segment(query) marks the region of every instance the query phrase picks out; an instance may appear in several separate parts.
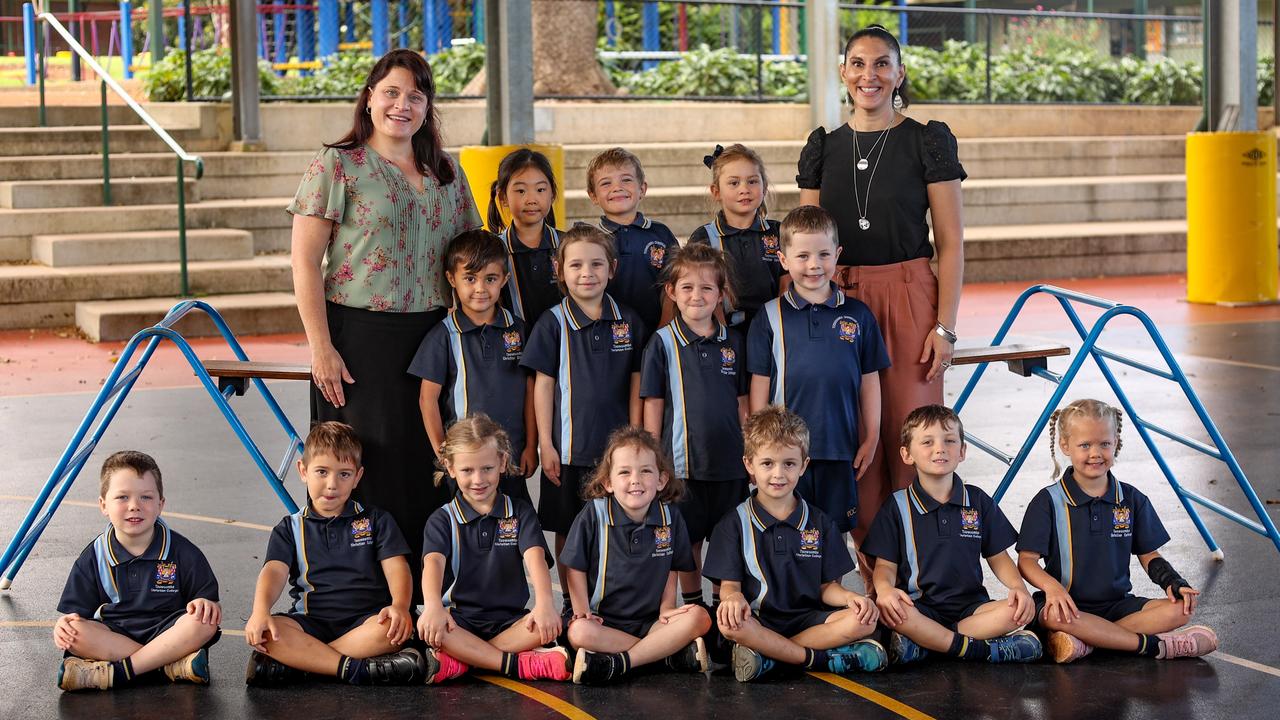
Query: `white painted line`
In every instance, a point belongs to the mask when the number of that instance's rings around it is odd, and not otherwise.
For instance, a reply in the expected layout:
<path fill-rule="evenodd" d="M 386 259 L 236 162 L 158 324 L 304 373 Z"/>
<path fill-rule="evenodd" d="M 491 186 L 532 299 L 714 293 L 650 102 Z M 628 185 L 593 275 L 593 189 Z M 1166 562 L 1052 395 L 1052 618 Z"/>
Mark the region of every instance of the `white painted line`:
<path fill-rule="evenodd" d="M 1277 677 L 1280 677 L 1280 669 L 1275 668 L 1267 665 L 1218 651 L 1215 652 L 1205 657 L 1211 659 L 1216 658 L 1233 664 Z"/>

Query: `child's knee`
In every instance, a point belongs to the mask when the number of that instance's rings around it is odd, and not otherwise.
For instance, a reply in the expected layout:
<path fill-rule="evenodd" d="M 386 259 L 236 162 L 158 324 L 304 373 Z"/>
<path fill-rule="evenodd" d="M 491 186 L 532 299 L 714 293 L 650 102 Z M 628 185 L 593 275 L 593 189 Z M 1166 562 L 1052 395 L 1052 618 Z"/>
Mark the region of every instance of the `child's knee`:
<path fill-rule="evenodd" d="M 860 621 L 856 613 L 851 612 L 837 622 L 836 628 L 844 643 L 849 643 L 863 638 L 874 632 L 876 625 L 873 623 L 865 623 Z"/>
<path fill-rule="evenodd" d="M 567 632 L 567 637 L 570 644 L 574 647 L 582 647 L 588 645 L 596 634 L 595 631 L 600 625 L 588 620 L 577 620 L 569 624 Z"/>
<path fill-rule="evenodd" d="M 710 630 L 712 621 L 710 616 L 706 609 L 698 605 L 693 605 L 681 615 L 686 623 L 696 632 L 697 636 L 701 636 Z"/>
<path fill-rule="evenodd" d="M 745 620 L 740 622 L 736 628 L 729 627 L 723 622 L 718 623 L 719 630 L 722 636 L 730 641 L 737 642 L 746 636 L 747 632 L 751 625 L 755 623 L 754 617 L 750 617 Z"/>
<path fill-rule="evenodd" d="M 174 623 L 174 627 L 179 628 L 192 635 L 206 640 L 214 636 L 217 630 L 217 626 L 200 622 L 194 615 L 187 614 L 182 616 Z"/>

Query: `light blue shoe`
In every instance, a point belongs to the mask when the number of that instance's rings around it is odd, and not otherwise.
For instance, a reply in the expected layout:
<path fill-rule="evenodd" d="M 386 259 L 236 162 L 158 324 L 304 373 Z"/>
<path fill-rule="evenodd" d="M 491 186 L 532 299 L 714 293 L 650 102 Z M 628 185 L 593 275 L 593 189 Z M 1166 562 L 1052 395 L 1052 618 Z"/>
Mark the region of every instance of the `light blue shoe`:
<path fill-rule="evenodd" d="M 847 674 L 854 671 L 869 672 L 878 672 L 884 670 L 888 664 L 888 655 L 885 649 L 877 640 L 864 639 L 853 643 L 828 650 L 828 668 L 830 672 L 838 674 Z"/>
<path fill-rule="evenodd" d="M 1018 662 L 1024 663 L 1034 661 L 1041 658 L 1043 651 L 1042 644 L 1034 632 L 1025 629 L 1017 631 L 1005 636 L 988 640 L 991 647 L 989 661 L 993 663 Z"/>
<path fill-rule="evenodd" d="M 734 643 L 732 653 L 732 664 L 736 680 L 740 682 L 751 682 L 759 679 L 775 667 L 776 662 L 745 646 Z"/>
<path fill-rule="evenodd" d="M 929 657 L 929 651 L 899 632 L 892 632 L 890 637 L 889 656 L 891 665 L 903 665 L 921 661 Z"/>

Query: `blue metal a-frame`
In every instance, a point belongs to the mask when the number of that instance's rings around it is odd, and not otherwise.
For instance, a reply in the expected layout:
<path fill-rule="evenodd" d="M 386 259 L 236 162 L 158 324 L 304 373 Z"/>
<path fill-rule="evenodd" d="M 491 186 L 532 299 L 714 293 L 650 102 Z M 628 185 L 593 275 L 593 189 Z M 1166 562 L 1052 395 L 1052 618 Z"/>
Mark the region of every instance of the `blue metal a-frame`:
<path fill-rule="evenodd" d="M 221 316 L 213 307 L 199 300 L 187 300 L 176 304 L 160 322 L 135 334 L 126 346 L 47 480 L 0 559 L 0 590 L 8 590 L 13 580 L 162 340 L 170 340 L 180 349 L 192 369 L 271 487 L 290 513 L 296 512 L 298 508 L 282 483 L 294 456 L 302 449 L 302 441 L 275 399 L 260 378 L 253 378 L 253 382 L 285 433 L 289 444 L 277 469 L 273 470 L 229 403 L 236 389 L 229 385 L 220 391 L 187 340 L 172 327 L 193 309 L 206 313 L 238 360 L 247 361 L 247 356 Z M 145 340 L 146 345 L 137 361 L 129 367 L 135 353 Z M 35 520 L 43 508 L 44 515 Z"/>
<path fill-rule="evenodd" d="M 1060 375 L 1043 368 L 1032 369 L 1036 375 L 1057 385 L 1015 456 L 1010 456 L 966 432 L 968 441 L 1009 467 L 994 494 L 994 499 L 999 503 L 1087 358 L 1093 359 L 1216 559 L 1223 559 L 1223 552 L 1201 519 L 1194 505 L 1198 504 L 1270 539 L 1280 552 L 1280 535 L 1232 452 L 1206 410 L 1151 318 L 1136 307 L 1049 285 L 1035 285 L 1019 295 L 990 345 L 1001 346 L 1028 299 L 1037 294 L 1047 294 L 1056 299 L 1083 343 L 1066 371 Z M 1150 422 L 1139 413 L 1109 366 L 1108 360 L 1177 383 L 1213 443 L 1209 445 Z M 1256 521 L 1182 486 L 1154 441 L 1153 432 L 1223 462 L 1234 477 L 1257 517 Z M 1135 317 L 1142 325 L 1167 366 L 1167 371 L 1098 347 L 1099 338 L 1110 321 L 1124 315 Z M 960 413 L 985 372 L 985 363 L 979 365 L 955 403 L 954 409 Z M 1097 307 L 1104 311 L 1090 329 L 1086 328 L 1072 303 Z"/>

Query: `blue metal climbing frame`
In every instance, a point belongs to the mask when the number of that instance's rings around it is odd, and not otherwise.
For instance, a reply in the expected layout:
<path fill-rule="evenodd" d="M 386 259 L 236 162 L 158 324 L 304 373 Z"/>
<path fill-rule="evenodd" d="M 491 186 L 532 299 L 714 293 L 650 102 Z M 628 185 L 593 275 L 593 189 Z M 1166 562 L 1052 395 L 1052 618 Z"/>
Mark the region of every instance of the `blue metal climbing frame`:
<path fill-rule="evenodd" d="M 1056 299 L 1083 343 L 1066 371 L 1060 375 L 1043 368 L 1035 368 L 1031 372 L 1057 386 L 1015 456 L 1009 456 L 993 446 L 966 433 L 968 441 L 1009 467 L 994 494 L 994 499 L 999 502 L 1019 470 L 1086 359 L 1094 361 L 1132 422 L 1215 558 L 1222 559 L 1223 553 L 1194 506 L 1198 504 L 1270 539 L 1280 552 L 1280 535 L 1243 471 L 1151 318 L 1136 307 L 1049 285 L 1036 285 L 1027 289 L 1018 297 L 991 343 L 994 347 L 1001 345 L 1028 299 L 1037 294 L 1048 294 Z M 1212 441 L 1209 445 L 1152 423 L 1140 415 L 1109 366 L 1108 360 L 1177 383 Z M 1226 464 L 1256 515 L 1256 521 L 1182 486 L 1154 440 L 1153 433 L 1172 440 Z M 1167 366 L 1167 370 L 1098 347 L 1098 339 L 1110 321 L 1124 315 L 1136 318 L 1142 325 Z M 960 413 L 987 368 L 984 363 L 979 365 L 955 403 L 954 409 Z M 1090 329 L 1086 328 L 1072 303 L 1097 307 L 1104 311 Z"/>
<path fill-rule="evenodd" d="M 0 590 L 9 588 L 13 580 L 162 340 L 170 340 L 181 351 L 196 375 L 263 475 L 269 485 L 291 514 L 299 508 L 282 484 L 294 457 L 302 448 L 302 440 L 262 380 L 255 377 L 252 381 L 286 434 L 289 444 L 278 468 L 273 470 L 229 402 L 236 389 L 229 385 L 221 390 L 209 375 L 188 341 L 172 327 L 194 309 L 206 313 L 238 360 L 245 361 L 249 359 L 221 316 L 213 307 L 199 300 L 187 300 L 175 305 L 160 322 L 135 334 L 126 346 L 47 480 L 0 559 Z M 145 342 L 145 347 L 136 362 L 126 372 L 137 350 Z M 45 514 L 36 520 L 43 508 Z"/>

